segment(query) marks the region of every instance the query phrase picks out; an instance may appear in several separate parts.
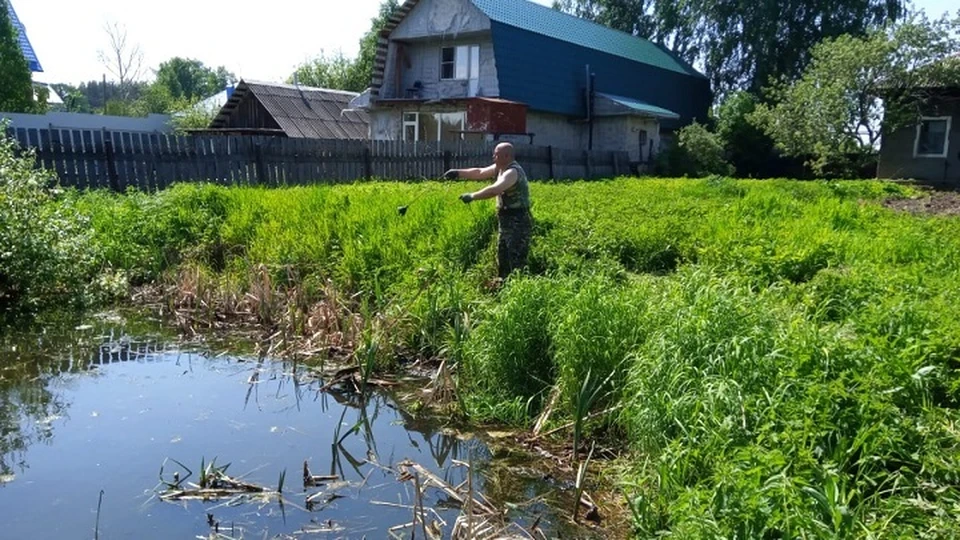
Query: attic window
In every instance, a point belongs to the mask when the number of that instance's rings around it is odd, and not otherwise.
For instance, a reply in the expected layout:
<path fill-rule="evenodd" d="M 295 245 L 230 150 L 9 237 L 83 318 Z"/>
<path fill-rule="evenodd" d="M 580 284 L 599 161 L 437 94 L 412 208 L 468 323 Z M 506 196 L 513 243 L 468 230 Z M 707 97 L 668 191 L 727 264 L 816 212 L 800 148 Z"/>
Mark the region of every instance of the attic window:
<path fill-rule="evenodd" d="M 479 77 L 479 45 L 462 45 L 458 46 L 443 47 L 441 50 L 441 80 L 460 80 L 475 79 Z"/>
<path fill-rule="evenodd" d="M 922 117 L 917 127 L 914 149 L 914 157 L 925 158 L 944 158 L 947 156 L 949 144 L 949 136 L 952 118 L 949 116 L 941 117 Z"/>

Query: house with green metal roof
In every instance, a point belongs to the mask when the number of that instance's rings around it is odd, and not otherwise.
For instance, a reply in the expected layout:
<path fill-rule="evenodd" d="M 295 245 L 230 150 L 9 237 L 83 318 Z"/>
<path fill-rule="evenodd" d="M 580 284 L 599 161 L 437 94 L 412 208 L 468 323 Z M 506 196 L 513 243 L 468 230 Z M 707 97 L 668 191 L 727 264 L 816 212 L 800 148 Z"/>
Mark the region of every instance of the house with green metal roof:
<path fill-rule="evenodd" d="M 627 151 L 635 162 L 647 162 L 677 129 L 695 120 L 704 121 L 713 98 L 708 79 L 670 51 L 652 42 L 525 0 L 405 0 L 382 31 L 370 87 L 353 101 L 351 106 L 368 110 L 370 139 L 418 141 L 507 140 L 564 148 Z"/>

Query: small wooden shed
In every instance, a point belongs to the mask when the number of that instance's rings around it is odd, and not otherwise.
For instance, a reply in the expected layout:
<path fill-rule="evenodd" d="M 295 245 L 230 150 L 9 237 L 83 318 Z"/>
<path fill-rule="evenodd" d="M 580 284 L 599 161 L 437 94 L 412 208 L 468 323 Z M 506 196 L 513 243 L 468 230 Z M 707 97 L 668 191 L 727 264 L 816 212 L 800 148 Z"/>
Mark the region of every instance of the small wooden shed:
<path fill-rule="evenodd" d="M 349 102 L 359 94 L 353 92 L 304 86 L 241 80 L 208 128 L 191 131 L 197 134 L 270 135 L 285 137 L 354 140 L 364 140 L 368 138 L 369 121 L 366 111 L 349 109 Z"/>

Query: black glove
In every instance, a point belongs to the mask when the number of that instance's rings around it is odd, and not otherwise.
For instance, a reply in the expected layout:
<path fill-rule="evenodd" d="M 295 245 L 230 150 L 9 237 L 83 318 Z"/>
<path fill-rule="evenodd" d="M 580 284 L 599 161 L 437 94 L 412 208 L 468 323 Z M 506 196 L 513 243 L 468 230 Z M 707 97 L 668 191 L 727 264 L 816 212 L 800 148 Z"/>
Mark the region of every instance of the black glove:
<path fill-rule="evenodd" d="M 459 172 L 456 170 L 451 169 L 444 173 L 443 178 L 448 180 L 457 179 L 459 178 Z"/>
<path fill-rule="evenodd" d="M 472 202 L 473 198 L 472 194 L 470 193 L 464 193 L 459 197 L 461 201 L 465 202 L 463 203 L 468 203 Z"/>

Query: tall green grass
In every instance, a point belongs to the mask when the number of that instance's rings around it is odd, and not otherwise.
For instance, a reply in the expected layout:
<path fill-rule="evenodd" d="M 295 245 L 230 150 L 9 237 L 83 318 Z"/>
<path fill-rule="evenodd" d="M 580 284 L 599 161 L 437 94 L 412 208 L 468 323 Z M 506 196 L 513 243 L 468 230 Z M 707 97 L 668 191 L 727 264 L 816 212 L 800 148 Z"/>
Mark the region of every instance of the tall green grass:
<path fill-rule="evenodd" d="M 471 418 L 530 426 L 557 389 L 553 426 L 574 423 L 579 438 L 619 445 L 636 456 L 622 474 L 638 537 L 651 537 L 666 531 L 683 538 L 951 537 L 960 535 L 954 516 L 960 508 L 960 431 L 957 427 L 960 386 L 960 219 L 897 214 L 879 204 L 884 197 L 913 195 L 905 186 L 879 182 L 739 181 L 714 177 L 706 180 L 620 180 L 533 185 L 535 228 L 529 268 L 495 290 L 487 284 L 495 274 L 495 223 L 491 201 L 462 205 L 456 195 L 479 184 L 450 183 L 341 185 L 274 189 L 181 185 L 156 195 L 75 193 L 70 206 L 87 215 L 102 267 L 127 274 L 134 283 L 161 280 L 185 264 L 201 265 L 231 287 L 254 287 L 263 267 L 275 286 L 301 286 L 306 302 L 333 287 L 366 315 L 380 314 L 391 322 L 376 327 L 405 355 L 440 355 L 454 361 L 462 404 Z M 404 217 L 396 207 L 410 204 Z"/>

